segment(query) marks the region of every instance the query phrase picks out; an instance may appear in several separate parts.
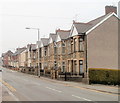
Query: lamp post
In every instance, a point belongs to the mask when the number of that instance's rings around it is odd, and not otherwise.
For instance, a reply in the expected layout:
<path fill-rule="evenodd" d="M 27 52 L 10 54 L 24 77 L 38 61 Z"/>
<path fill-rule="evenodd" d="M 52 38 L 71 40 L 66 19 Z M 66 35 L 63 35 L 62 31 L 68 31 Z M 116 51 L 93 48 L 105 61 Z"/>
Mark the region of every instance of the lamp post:
<path fill-rule="evenodd" d="M 39 30 L 41 29 L 37 28 L 30 28 L 26 27 L 26 29 L 33 29 L 38 31 L 38 77 L 40 77 L 40 70 L 39 57 L 40 53 L 39 52 L 39 40 L 40 42 L 39 37 L 40 37 L 39 34 Z"/>

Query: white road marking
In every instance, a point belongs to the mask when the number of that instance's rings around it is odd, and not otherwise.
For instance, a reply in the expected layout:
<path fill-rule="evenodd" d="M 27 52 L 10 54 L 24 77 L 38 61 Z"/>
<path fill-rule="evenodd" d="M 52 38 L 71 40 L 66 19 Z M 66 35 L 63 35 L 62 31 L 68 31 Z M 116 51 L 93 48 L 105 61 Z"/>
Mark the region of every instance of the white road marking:
<path fill-rule="evenodd" d="M 92 101 L 92 100 L 81 97 L 75 95 L 71 95 L 74 97 L 85 100 L 86 101 Z"/>
<path fill-rule="evenodd" d="M 61 93 L 62 91 L 57 90 L 49 87 L 45 87 L 48 89 Z"/>

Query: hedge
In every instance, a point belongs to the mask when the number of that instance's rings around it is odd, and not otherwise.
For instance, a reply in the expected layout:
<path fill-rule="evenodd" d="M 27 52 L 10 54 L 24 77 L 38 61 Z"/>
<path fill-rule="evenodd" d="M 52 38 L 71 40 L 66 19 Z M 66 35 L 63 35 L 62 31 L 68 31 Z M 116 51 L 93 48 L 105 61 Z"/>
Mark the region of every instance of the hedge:
<path fill-rule="evenodd" d="M 92 83 L 101 84 L 116 85 L 120 85 L 120 70 L 116 69 L 109 69 L 95 68 L 89 68 L 89 79 L 90 85 Z"/>

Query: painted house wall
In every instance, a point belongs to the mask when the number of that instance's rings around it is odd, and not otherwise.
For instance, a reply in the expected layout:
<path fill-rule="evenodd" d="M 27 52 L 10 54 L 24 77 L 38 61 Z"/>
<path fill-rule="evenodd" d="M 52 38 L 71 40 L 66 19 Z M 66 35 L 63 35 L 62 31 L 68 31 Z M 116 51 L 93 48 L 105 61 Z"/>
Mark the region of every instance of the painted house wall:
<path fill-rule="evenodd" d="M 120 29 L 118 29 L 118 69 L 120 69 Z M 118 22 L 118 28 L 120 28 L 120 19 Z M 120 5 L 120 2 L 119 3 Z"/>
<path fill-rule="evenodd" d="M 118 15 L 120 19 L 120 0 L 118 3 Z"/>
<path fill-rule="evenodd" d="M 87 39 L 88 39 L 87 42 L 88 50 L 87 48 L 88 62 L 88 68 L 103 68 L 118 69 L 118 19 L 114 16 L 112 16 L 103 23 L 97 27 L 97 28 L 90 32 L 87 36 L 88 36 Z"/>

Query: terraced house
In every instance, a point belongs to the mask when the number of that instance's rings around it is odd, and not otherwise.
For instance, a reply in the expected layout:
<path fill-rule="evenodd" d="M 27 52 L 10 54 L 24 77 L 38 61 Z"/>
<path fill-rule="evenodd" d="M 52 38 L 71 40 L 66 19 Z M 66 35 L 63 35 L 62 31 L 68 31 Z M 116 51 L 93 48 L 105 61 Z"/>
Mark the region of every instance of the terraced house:
<path fill-rule="evenodd" d="M 56 32 L 57 36 L 56 37 L 55 43 L 56 42 L 57 53 L 55 54 L 57 54 L 57 58 L 56 61 L 57 65 L 56 66 L 62 71 L 60 72 L 64 72 L 62 73 L 66 72 L 66 68 L 68 67 L 66 65 L 67 61 L 66 63 L 67 57 L 67 53 L 66 49 L 67 51 L 66 44 L 66 40 L 69 36 L 70 32 L 70 30 L 62 30 L 58 29 Z"/>
<path fill-rule="evenodd" d="M 24 68 L 25 70 L 26 64 L 26 60 L 27 62 L 26 56 L 26 52 L 27 48 L 23 49 L 19 55 L 19 67 L 22 72 L 24 70 L 25 72 Z"/>
<path fill-rule="evenodd" d="M 118 25 L 119 19 L 116 14 L 116 7 L 113 7 L 109 6 L 105 8 L 106 14 L 91 21 L 86 23 L 78 23 L 74 22 L 72 27 L 70 37 L 72 38 L 71 43 L 71 51 L 75 51 L 72 54 L 72 62 L 68 69 L 73 67 L 74 71 L 75 71 L 80 74 L 84 74 L 83 77 L 87 77 L 88 73 L 88 68 L 101 68 L 114 69 L 118 69 L 118 30 Z M 115 13 L 114 12 L 112 11 L 115 11 Z"/>
<path fill-rule="evenodd" d="M 13 52 L 9 50 L 10 51 L 6 51 L 8 52 L 2 54 L 2 58 L 3 66 L 8 67 L 12 66 L 11 57 L 12 59 L 11 55 L 12 57 Z"/>
<path fill-rule="evenodd" d="M 67 57 L 68 66 L 67 71 L 72 73 L 74 75 L 80 75 L 84 76 L 84 75 L 86 72 L 86 37 L 84 31 L 86 26 L 87 27 L 88 27 L 86 23 L 80 23 L 73 21 L 73 23 L 69 37 L 69 39 L 67 41 L 68 46 L 67 44 L 68 52 L 68 59 Z"/>
<path fill-rule="evenodd" d="M 25 58 L 24 59 L 26 60 L 25 65 L 26 65 L 25 70 L 27 73 L 36 74 L 37 74 L 37 64 L 36 63 L 37 59 L 36 61 L 37 55 L 37 49 L 36 44 L 29 44 L 28 43 L 27 48 L 24 55 L 25 55 Z"/>
<path fill-rule="evenodd" d="M 119 46 L 118 39 L 120 30 L 118 28 L 119 19 L 116 13 L 117 13 L 117 8 L 113 6 L 106 6 L 105 9 L 105 14 L 97 18 L 86 23 L 73 21 L 73 23 L 70 30 L 61 30 L 59 29 L 49 35 L 49 38 L 41 38 L 40 41 L 35 44 L 28 45 L 26 50 L 21 52 L 22 51 L 16 52 L 18 56 L 19 53 L 25 53 L 24 60 L 23 60 L 25 64 L 21 66 L 25 66 L 31 69 L 31 67 L 35 74 L 37 74 L 38 70 L 38 64 L 40 65 L 40 69 L 44 72 L 43 74 L 51 77 L 56 79 L 65 78 L 66 74 L 66 73 L 70 75 L 69 80 L 76 80 L 86 82 L 90 81 L 89 80 L 89 68 L 99 68 L 112 69 L 116 69 L 120 68 L 119 65 L 120 64 L 118 60 L 119 52 Z M 38 50 L 39 52 L 39 58 L 40 60 L 38 62 Z M 17 60 L 18 63 L 18 59 L 14 59 Z"/>
<path fill-rule="evenodd" d="M 50 36 L 48 44 L 47 43 L 43 52 L 47 54 L 48 54 L 48 58 L 44 61 L 43 60 L 42 64 L 47 63 L 48 65 L 46 66 L 50 69 L 52 68 L 56 69 L 60 69 L 60 72 L 64 72 L 62 73 L 69 72 L 74 77 L 80 77 L 85 78 L 83 81 L 88 79 L 85 79 L 88 78 L 88 68 L 103 68 L 118 69 L 118 53 L 117 55 L 118 49 L 118 22 L 119 20 L 116 14 L 117 10 L 116 7 L 111 6 L 107 6 L 105 9 L 105 15 L 103 15 L 97 18 L 86 23 L 77 22 L 73 21 L 73 24 L 70 31 L 67 31 L 58 29 L 54 35 L 55 37 L 54 41 L 52 41 L 52 38 L 50 34 Z M 44 54 L 45 58 L 47 55 L 45 56 Z"/>
<path fill-rule="evenodd" d="M 40 56 L 39 54 L 40 58 L 40 69 L 44 70 L 42 69 L 47 68 L 48 63 L 47 65 L 48 62 L 46 61 L 48 60 L 47 55 L 47 48 L 48 42 L 48 38 L 41 38 L 40 42 L 39 46 L 40 44 L 39 48 L 40 46 Z"/>
<path fill-rule="evenodd" d="M 21 47 L 23 48 L 17 48 L 15 52 L 15 53 L 12 54 L 12 58 L 11 59 L 12 63 L 12 67 L 17 68 L 15 69 L 19 69 L 21 65 L 22 61 L 21 60 L 20 54 L 27 48 L 25 47 Z"/>
<path fill-rule="evenodd" d="M 53 33 L 52 32 L 49 36 L 48 45 L 48 67 L 49 71 L 54 68 L 56 67 L 56 55 L 57 57 L 56 53 L 57 55 L 57 50 L 55 40 L 57 35 Z"/>

